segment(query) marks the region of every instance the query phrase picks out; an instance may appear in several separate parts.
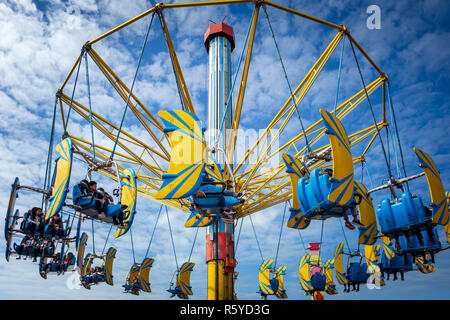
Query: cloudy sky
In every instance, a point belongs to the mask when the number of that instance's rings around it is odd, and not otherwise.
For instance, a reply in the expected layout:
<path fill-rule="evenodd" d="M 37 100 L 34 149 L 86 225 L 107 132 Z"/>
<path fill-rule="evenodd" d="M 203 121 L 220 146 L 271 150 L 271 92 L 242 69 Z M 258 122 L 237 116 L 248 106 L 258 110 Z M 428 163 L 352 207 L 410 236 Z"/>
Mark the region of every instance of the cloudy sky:
<path fill-rule="evenodd" d="M 55 93 L 72 67 L 84 43 L 151 7 L 151 1 L 85 0 L 59 1 L 3 0 L 0 4 L 0 133 L 0 177 L 4 183 L 0 188 L 0 199 L 6 209 L 12 180 L 18 176 L 23 184 L 41 187 L 43 182 Z M 322 1 L 276 1 L 284 5 L 347 27 L 357 40 L 389 78 L 408 175 L 421 172 L 412 149 L 415 146 L 429 153 L 437 164 L 447 191 L 450 184 L 449 107 L 450 41 L 449 23 L 450 5 L 447 1 Z M 150 276 L 152 293 L 134 297 L 123 294 L 121 286 L 133 261 L 129 235 L 107 243 L 118 250 L 114 268 L 114 288 L 102 284 L 89 291 L 70 287 L 71 275 L 51 276 L 46 280 L 39 277 L 37 266 L 29 261 L 0 260 L 0 299 L 93 299 L 170 299 L 166 290 L 176 266 L 170 241 L 167 218 L 162 214 L 149 253 L 155 260 Z M 207 55 L 202 42 L 209 19 L 219 23 L 226 16 L 235 33 L 236 43 L 232 64 L 237 65 L 251 17 L 253 4 L 168 10 L 164 13 L 196 111 L 202 121 L 206 121 L 207 95 Z M 260 129 L 271 120 L 289 94 L 265 17 L 261 11 L 241 122 L 244 129 Z M 267 7 L 292 87 L 296 86 L 335 35 L 335 30 Z M 180 109 L 180 104 L 170 62 L 158 23 L 155 19 L 134 92 L 155 115 L 160 109 Z M 446 251 L 436 255 L 436 273 L 425 275 L 417 271 L 408 273 L 405 281 L 390 282 L 380 290 L 361 289 L 360 293 L 340 294 L 326 299 L 448 299 L 450 295 L 450 252 Z M 97 44 L 94 48 L 127 85 L 131 84 L 144 35 L 150 20 L 149 16 Z M 239 299 L 256 299 L 258 270 L 261 260 L 249 220 L 245 218 L 237 252 L 239 277 L 235 287 Z M 303 102 L 300 110 L 305 126 L 319 120 L 319 108 L 331 110 L 334 103 L 340 50 L 336 50 Z M 278 263 L 287 265 L 285 285 L 289 299 L 305 299 L 298 282 L 298 262 L 305 252 L 297 230 L 283 228 Z M 98 69 L 89 61 L 93 109 L 118 125 L 125 105 L 113 91 Z M 275 257 L 284 204 L 255 214 L 253 218 L 264 258 Z M 159 208 L 156 202 L 140 197 L 133 232 L 136 261 L 143 260 Z M 200 228 L 191 260 L 196 263 L 191 279 L 195 299 L 205 299 L 206 292 L 205 230 Z M 169 215 L 174 234 L 177 259 L 179 265 L 188 258 L 196 230 L 184 229 L 185 215 L 170 208 Z M 348 41 L 345 42 L 340 92 L 340 102 L 362 88 Z M 366 156 L 371 180 L 365 172 L 365 181 L 368 187 L 379 185 L 386 176 L 386 167 L 378 142 Z M 337 219 L 325 221 L 322 256 L 330 258 L 338 241 L 345 241 Z M 352 131 L 372 124 L 369 107 L 364 103 L 343 122 L 346 128 Z M 89 125 L 73 114 L 69 131 L 90 140 Z M 367 29 L 368 7 L 375 4 L 381 9 L 381 29 Z M 23 192 L 16 204 L 22 212 L 40 203 L 40 196 Z M 141 139 L 149 139 L 129 112 L 123 125 L 125 129 Z M 301 233 L 304 243 L 320 241 L 320 223 L 314 223 Z M 95 247 L 97 252 L 103 248 L 109 226 L 95 225 Z M 378 76 L 364 58 L 357 55 L 367 84 Z M 422 179 L 410 184 L 412 189 L 428 203 L 429 199 L 426 182 Z M 85 73 L 81 70 L 76 99 L 87 105 Z M 283 133 L 281 141 L 299 133 L 298 122 L 292 119 Z M 84 176 L 85 165 L 79 161 L 74 164 L 72 183 Z M 352 250 L 357 250 L 356 232 L 344 231 Z M 86 224 L 81 228 L 89 234 L 88 251 L 93 250 L 90 225 Z M 372 102 L 376 111 L 380 111 L 380 94 L 374 94 Z M 63 132 L 59 114 L 56 129 L 56 140 Z M 96 131 L 96 142 L 111 144 Z M 70 96 L 74 77 L 67 84 L 66 93 Z M 374 195 L 375 204 L 388 194 Z M 0 256 L 4 256 L 4 245 L 0 245 Z M 107 184 L 100 176 L 95 179 Z M 361 177 L 359 165 L 356 176 Z"/>

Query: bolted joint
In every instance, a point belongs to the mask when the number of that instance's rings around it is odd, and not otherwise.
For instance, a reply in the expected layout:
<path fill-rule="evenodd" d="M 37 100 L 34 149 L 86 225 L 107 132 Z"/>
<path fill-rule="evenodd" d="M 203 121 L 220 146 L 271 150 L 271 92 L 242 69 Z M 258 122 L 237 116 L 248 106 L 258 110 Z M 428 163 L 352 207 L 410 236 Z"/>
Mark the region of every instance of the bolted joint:
<path fill-rule="evenodd" d="M 63 93 L 61 89 L 58 89 L 55 95 L 58 99 L 62 97 Z"/>
<path fill-rule="evenodd" d="M 89 41 L 87 41 L 83 46 L 81 52 L 82 50 L 82 53 L 86 52 L 87 53 L 90 51 L 91 47 L 91 45 Z"/>
<path fill-rule="evenodd" d="M 259 7 L 263 5 L 264 3 L 265 5 L 265 0 L 253 0 L 254 3 L 256 7 Z"/>
<path fill-rule="evenodd" d="M 162 3 L 158 3 L 154 5 L 154 10 L 155 8 L 154 12 L 158 14 L 162 13 L 162 12 L 164 9 L 164 4 Z"/>

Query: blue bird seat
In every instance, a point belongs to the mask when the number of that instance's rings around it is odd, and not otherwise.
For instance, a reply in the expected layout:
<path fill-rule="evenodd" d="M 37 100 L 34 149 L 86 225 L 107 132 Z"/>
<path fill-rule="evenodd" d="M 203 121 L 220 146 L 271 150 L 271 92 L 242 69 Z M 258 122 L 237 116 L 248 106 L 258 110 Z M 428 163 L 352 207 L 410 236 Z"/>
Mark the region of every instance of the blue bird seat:
<path fill-rule="evenodd" d="M 314 289 L 314 291 L 324 291 L 326 286 L 326 275 L 320 272 L 316 272 L 315 274 L 311 276 L 311 278 L 310 282 Z"/>
<path fill-rule="evenodd" d="M 430 252 L 439 251 L 441 248 L 441 244 L 439 240 L 438 232 L 436 228 L 432 228 L 433 239 L 431 240 L 429 235 L 426 230 L 420 231 L 420 234 L 422 238 L 422 245 L 417 235 L 410 236 L 410 242 L 412 245 L 412 247 L 408 247 L 407 244 L 406 236 L 400 236 L 399 241 L 401 246 L 400 253 L 411 254 L 417 254 L 426 252 Z"/>
<path fill-rule="evenodd" d="M 403 192 L 400 199 L 392 203 L 389 199 L 383 199 L 379 207 L 376 212 L 381 230 L 382 233 L 388 236 L 393 236 L 401 234 L 406 229 L 416 229 L 429 224 L 432 218 L 431 212 L 428 211 L 424 205 L 420 197 L 415 196 L 408 192 Z"/>
<path fill-rule="evenodd" d="M 301 210 L 306 218 L 312 218 L 320 213 L 322 215 L 328 217 L 340 217 L 346 211 L 355 207 L 357 203 L 353 195 L 344 206 L 337 205 L 336 202 L 332 202 L 327 199 L 332 189 L 332 183 L 334 178 L 327 173 L 320 173 L 323 171 L 319 168 L 315 168 L 310 172 L 310 176 L 301 178 L 298 182 L 297 185 L 298 198 Z"/>
<path fill-rule="evenodd" d="M 97 200 L 91 195 L 86 193 L 87 188 L 87 184 L 83 181 L 73 187 L 72 196 L 74 205 L 81 207 L 81 212 L 93 218 L 98 218 L 97 204 Z M 123 212 L 121 204 L 111 204 L 107 206 L 105 213 L 107 217 L 115 217 L 119 216 L 119 214 Z M 105 222 L 112 223 L 112 219 L 107 219 Z"/>
<path fill-rule="evenodd" d="M 367 264 L 363 263 L 351 263 L 347 271 L 347 276 L 349 281 L 353 283 L 366 283 L 367 279 L 369 278 L 370 274 L 368 271 Z"/>
<path fill-rule="evenodd" d="M 408 271 L 413 270 L 413 258 L 410 256 L 403 256 L 397 255 L 391 259 L 389 260 L 384 254 L 381 259 L 381 271 L 385 272 Z"/>
<path fill-rule="evenodd" d="M 205 197 L 198 197 L 195 193 L 192 197 L 192 201 L 197 209 L 198 212 L 202 214 L 218 214 L 222 213 L 224 208 L 230 208 L 242 202 L 236 197 L 234 192 L 226 189 L 225 183 L 219 183 L 205 176 L 203 179 L 202 184 L 198 189 L 206 195 Z M 222 184 L 222 186 L 218 186 L 218 184 Z"/>

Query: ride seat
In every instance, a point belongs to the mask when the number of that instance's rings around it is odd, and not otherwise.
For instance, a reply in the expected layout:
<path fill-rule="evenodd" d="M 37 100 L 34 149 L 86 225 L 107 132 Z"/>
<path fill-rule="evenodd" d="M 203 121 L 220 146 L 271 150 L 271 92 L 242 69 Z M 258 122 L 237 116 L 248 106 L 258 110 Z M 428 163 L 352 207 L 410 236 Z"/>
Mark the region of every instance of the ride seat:
<path fill-rule="evenodd" d="M 420 197 L 413 195 L 408 192 L 403 192 L 400 199 L 392 203 L 389 199 L 383 199 L 380 206 L 377 210 L 377 215 L 382 234 L 389 235 L 401 233 L 406 228 L 416 228 L 427 224 L 431 222 L 431 213 L 427 210 L 426 210 Z"/>
<path fill-rule="evenodd" d="M 320 272 L 316 272 L 315 274 L 311 276 L 311 284 L 314 288 L 314 291 L 324 291 L 326 286 L 326 275 Z"/>
<path fill-rule="evenodd" d="M 91 195 L 89 195 L 87 190 L 89 190 L 87 183 L 86 184 L 83 180 L 81 182 L 73 187 L 72 194 L 73 201 L 74 205 L 82 206 L 84 210 L 85 209 L 89 207 L 94 207 L 95 205 L 94 197 Z"/>
<path fill-rule="evenodd" d="M 441 244 L 439 238 L 438 232 L 436 228 L 432 229 L 434 243 L 432 242 L 426 230 L 420 231 L 423 239 L 423 245 L 421 245 L 417 235 L 410 235 L 410 242 L 413 246 L 408 248 L 407 243 L 406 236 L 399 236 L 399 240 L 401 248 L 400 251 L 402 253 L 415 253 L 431 251 L 437 250 L 441 249 Z"/>
<path fill-rule="evenodd" d="M 341 216 L 343 212 L 355 206 L 357 204 L 353 196 L 346 206 L 339 206 L 334 202 L 328 201 L 328 195 L 330 194 L 331 190 L 332 177 L 327 173 L 321 173 L 321 168 L 315 168 L 310 172 L 310 176 L 301 178 L 297 183 L 298 197 L 301 210 L 306 218 L 311 218 L 317 215 L 318 211 L 321 211 L 323 215 L 337 216 Z"/>

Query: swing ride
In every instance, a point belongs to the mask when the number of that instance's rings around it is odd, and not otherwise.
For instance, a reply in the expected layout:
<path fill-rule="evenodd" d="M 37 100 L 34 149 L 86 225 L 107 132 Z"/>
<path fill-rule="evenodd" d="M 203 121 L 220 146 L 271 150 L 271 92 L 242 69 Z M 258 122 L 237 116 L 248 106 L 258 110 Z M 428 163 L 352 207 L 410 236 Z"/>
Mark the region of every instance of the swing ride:
<path fill-rule="evenodd" d="M 113 246 L 105 250 L 111 231 L 115 227 L 115 238 L 130 234 L 133 260 L 123 287 L 126 294 L 150 293 L 150 269 L 159 262 L 148 254 L 161 213 L 165 208 L 176 266 L 168 291 L 172 297 L 187 299 L 195 293 L 189 281 L 195 265 L 191 259 L 199 228 L 206 228 L 207 300 L 236 300 L 237 267 L 235 233 L 238 221 L 250 220 L 261 257 L 257 287 L 263 300 L 271 296 L 284 300 L 288 297 L 284 284 L 287 266 L 277 264 L 281 236 L 287 210 L 289 214 L 286 224 L 290 231 L 302 232 L 317 223 L 321 223 L 320 242 L 311 244 L 299 261 L 299 288 L 314 300 L 324 300 L 325 294 L 336 295 L 340 291 L 334 282 L 333 275 L 345 292 L 359 292 L 360 285 L 374 281 L 386 286 L 390 276 L 418 270 L 425 274 L 435 272 L 434 255 L 449 247 L 439 241 L 438 228 L 444 228 L 449 243 L 449 193 L 445 192 L 437 166 L 426 152 L 414 147 L 423 173 L 407 176 L 388 78 L 353 37 L 347 28 L 270 1 L 260 0 L 216 0 L 187 3 L 156 4 L 148 10 L 85 44 L 65 80 L 57 91 L 43 188 L 21 185 L 18 177 L 13 182 L 5 220 L 6 258 L 22 252 L 18 245 L 12 245 L 13 237 L 54 240 L 61 248 L 40 255 L 39 271 L 43 277 L 49 272 L 61 273 L 74 269 L 78 270 L 81 283 L 86 289 L 103 282 L 113 287 L 113 264 L 117 251 Z M 236 70 L 231 69 L 231 55 L 236 46 L 233 28 L 223 22 L 209 25 L 204 37 L 204 44 L 209 57 L 208 94 L 208 128 L 204 127 L 191 98 L 163 12 L 171 10 L 217 5 L 237 5 L 243 3 L 255 5 Z M 240 124 L 259 16 L 265 16 L 288 89 L 284 103 L 242 156 L 237 154 Z M 337 33 L 297 86 L 292 88 L 269 16 L 269 8 L 334 29 Z M 153 111 L 133 91 L 155 17 L 159 22 L 172 67 L 180 102 L 174 109 Z M 127 86 L 96 50 L 98 43 L 146 16 L 150 18 L 131 86 Z M 336 100 L 314 112 L 315 122 L 305 128 L 301 103 L 339 45 L 341 43 Z M 149 198 L 161 204 L 144 258 L 136 263 L 132 229 L 138 196 Z M 251 215 L 285 203 L 275 259 L 263 257 Z M 88 61 L 92 61 L 125 105 L 120 123 L 113 123 L 91 99 Z M 325 220 L 341 224 L 357 233 L 358 251 L 344 250 L 344 242 L 338 243 L 333 256 L 322 264 L 322 251 Z M 167 206 L 185 212 L 185 228 L 197 228 L 188 260 L 179 266 Z M 360 164 L 365 169 L 367 155 L 377 142 L 386 165 L 386 184 L 369 189 L 355 178 L 355 165 Z M 345 42 L 350 44 L 361 86 L 345 99 L 338 97 Z M 42 209 L 22 215 L 14 206 L 21 190 L 42 193 Z M 409 182 L 424 176 L 427 180 L 431 198 L 428 205 L 410 189 Z M 88 107 L 82 104 L 76 90 L 83 59 L 85 63 Z M 117 187 L 112 191 L 117 203 L 92 180 L 93 173 L 108 177 Z M 101 254 L 95 252 L 95 224 L 110 228 Z M 379 76 L 369 84 L 365 82 L 357 55 L 357 51 Z M 54 147 L 58 158 L 52 159 L 58 105 L 63 129 L 62 141 Z M 70 120 L 89 124 L 91 138 L 80 137 L 77 130 L 70 130 Z M 76 155 L 88 168 L 85 177 L 71 175 Z M 138 135 L 123 123 L 129 109 L 143 133 Z M 85 255 L 88 239 L 87 233 L 81 233 L 81 223 L 91 222 L 92 252 Z M 388 189 L 390 196 L 375 206 L 370 195 Z M 296 135 L 286 138 L 286 126 L 295 121 Z M 381 91 L 380 115 L 372 100 Z M 65 225 L 56 232 L 55 216 L 65 220 Z M 397 172 L 392 169 L 390 147 L 396 160 Z M 353 116 L 359 112 L 369 112 L 369 117 Z M 232 94 L 237 81 L 237 98 L 233 101 Z M 349 117 L 355 122 L 353 126 L 343 124 Z M 74 221 L 77 220 L 76 235 L 71 235 Z M 77 251 L 76 256 L 68 250 L 73 243 Z M 72 92 L 66 89 L 70 79 L 73 83 Z M 386 139 L 382 140 L 382 131 L 386 131 Z"/>

